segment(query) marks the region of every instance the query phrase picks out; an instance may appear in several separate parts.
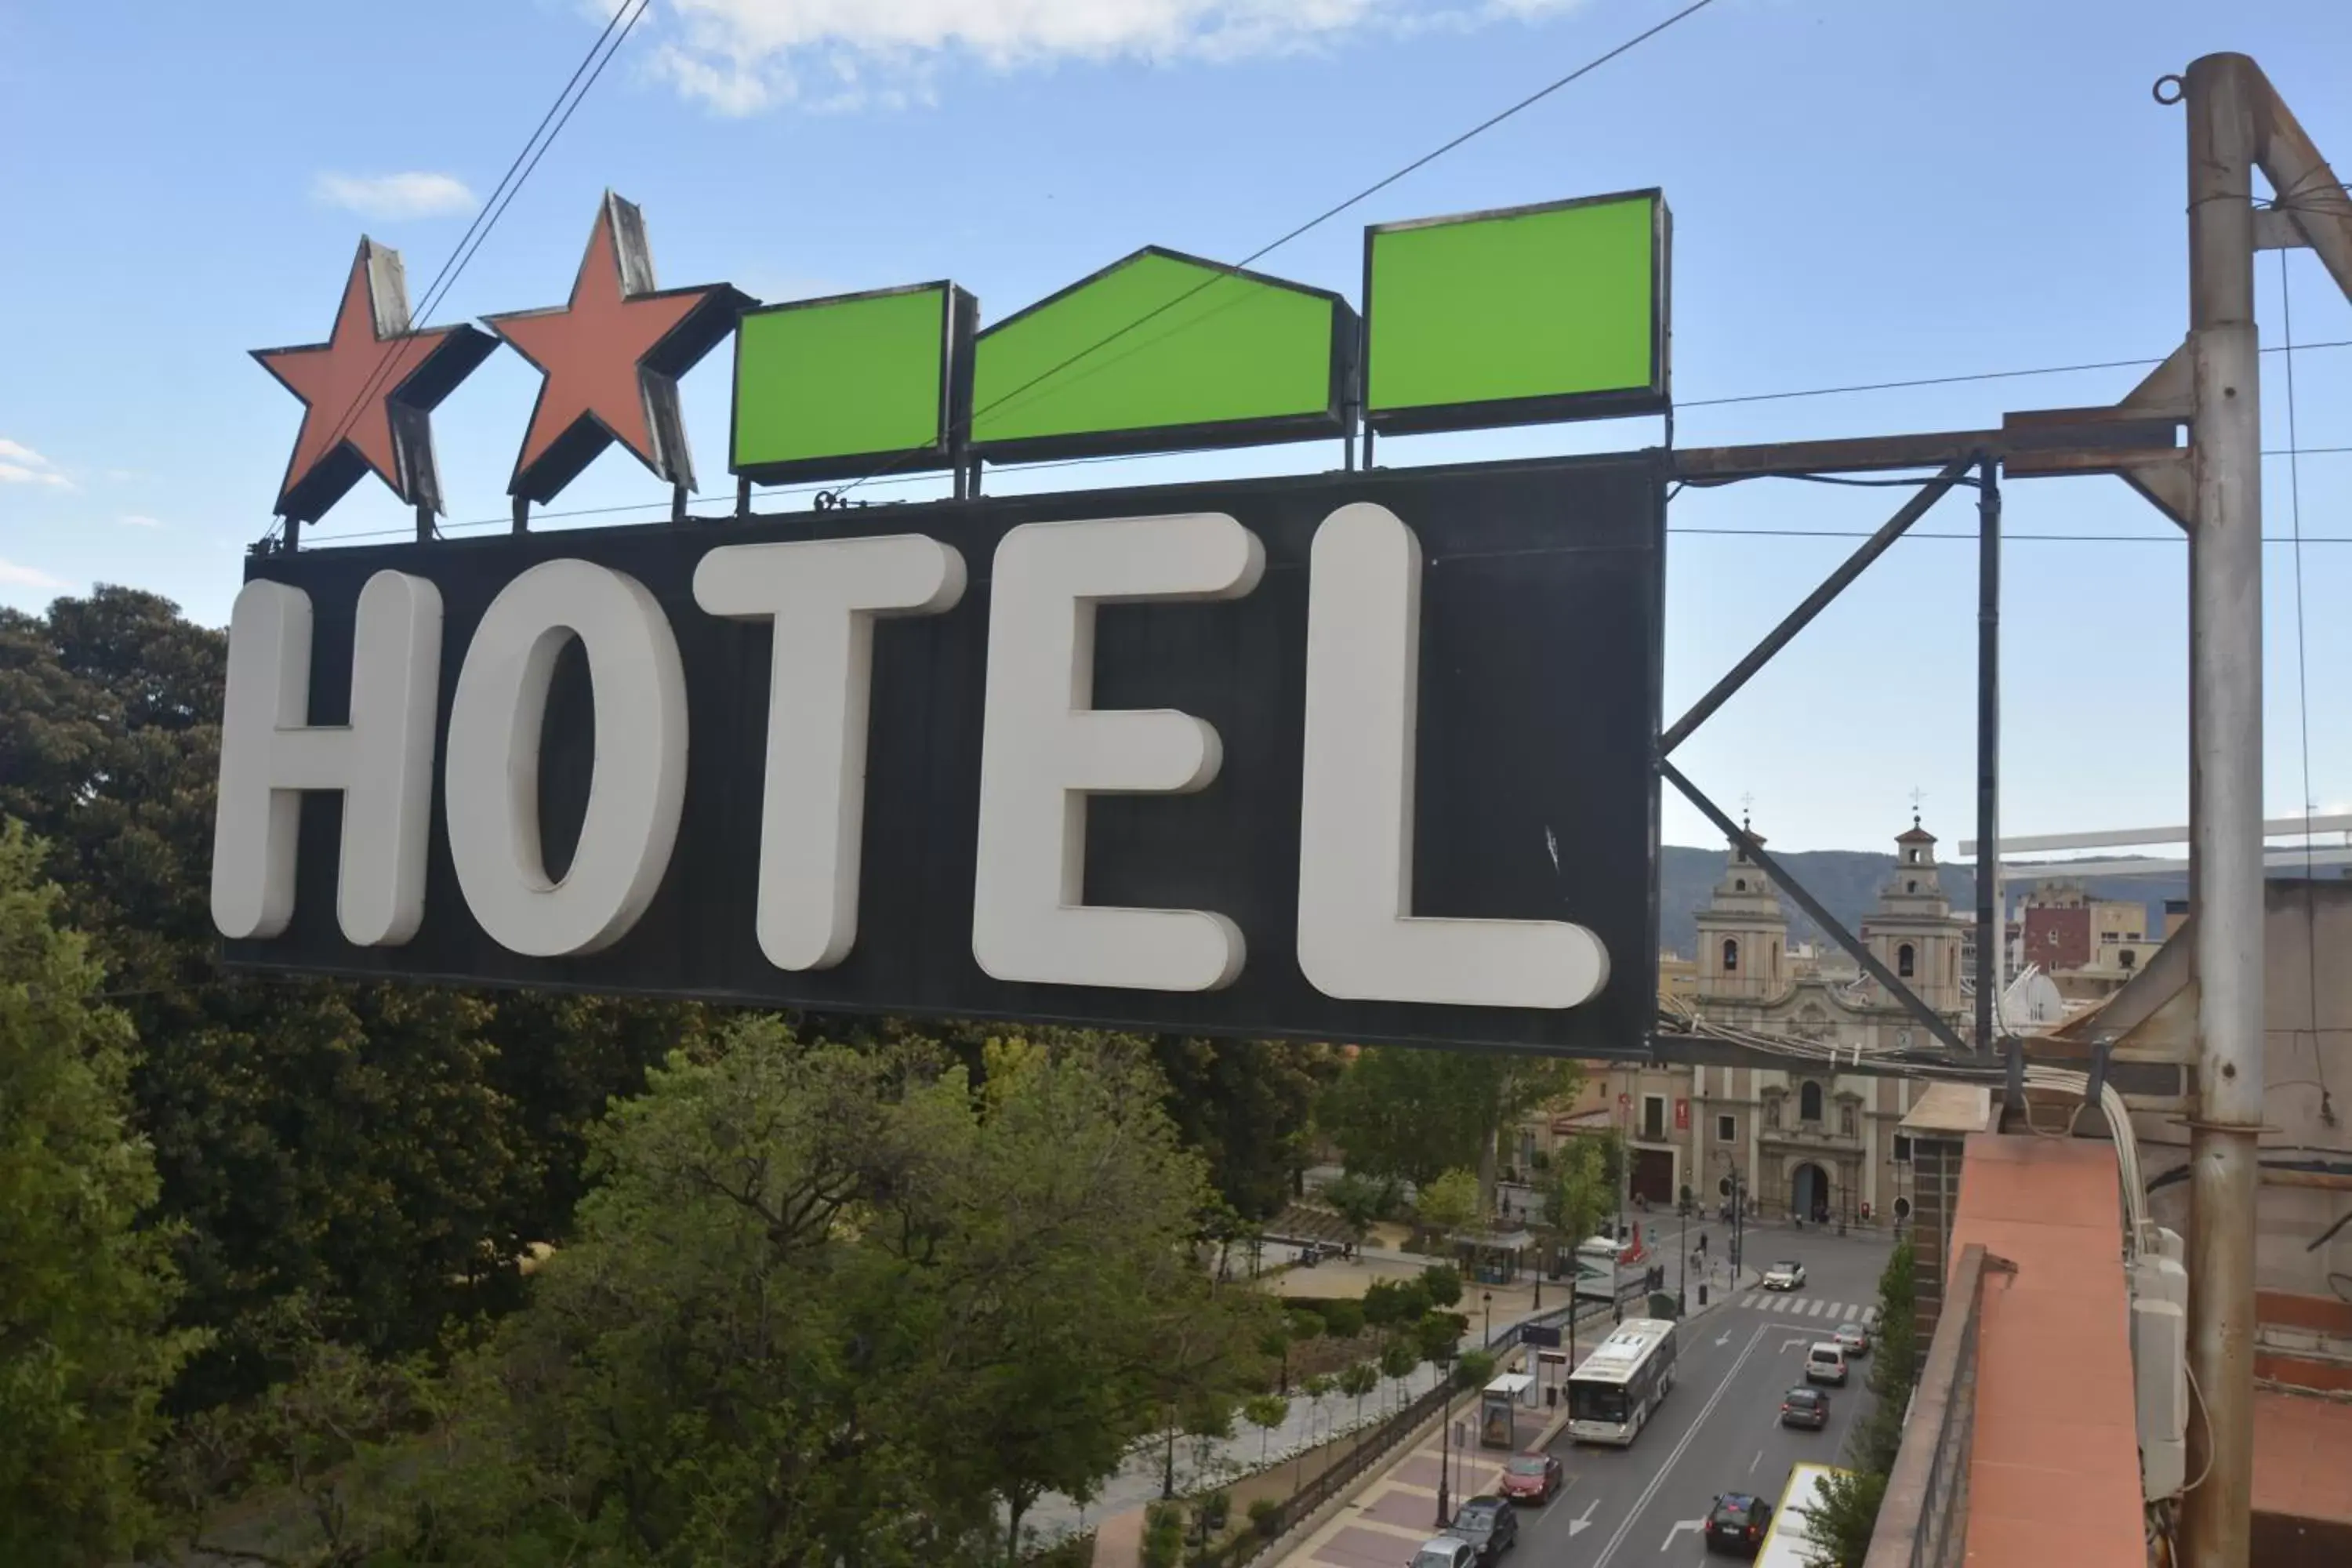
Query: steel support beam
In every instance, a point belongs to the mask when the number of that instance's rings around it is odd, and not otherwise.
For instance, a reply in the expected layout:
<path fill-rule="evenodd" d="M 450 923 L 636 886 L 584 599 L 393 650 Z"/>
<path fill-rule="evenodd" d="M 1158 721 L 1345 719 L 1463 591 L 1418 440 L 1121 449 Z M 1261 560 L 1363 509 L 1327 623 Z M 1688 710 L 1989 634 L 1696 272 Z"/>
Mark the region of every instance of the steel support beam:
<path fill-rule="evenodd" d="M 1972 458 L 1966 458 L 1948 463 L 1810 595 L 1662 736 L 1659 754 L 1670 755 L 1700 726 L 1961 479 Z"/>
<path fill-rule="evenodd" d="M 1747 831 L 1738 826 L 1662 754 L 1656 763 L 1660 775 L 1686 797 L 1728 840 L 1743 847 L 1753 861 L 1805 911 L 1820 930 L 1854 958 L 1861 968 L 1959 1058 L 1974 1059 L 1975 1054 L 1944 1018 L 1922 1001 L 1871 952 L 1867 946 L 1849 931 Z"/>
<path fill-rule="evenodd" d="M 2268 86 L 2243 56 L 2201 57 L 2187 71 L 2193 513 L 2189 542 L 2192 952 L 2199 985 L 2196 1103 L 2190 1123 L 2188 1362 L 2205 1419 L 2189 1424 L 2188 1467 L 2205 1479 L 2183 1500 L 2181 1542 L 2185 1568 L 2248 1568 L 2250 1559 L 2258 1140 L 2263 1114 L 2263 667 L 2259 349 L 2254 313 L 2252 177 Z"/>
<path fill-rule="evenodd" d="M 2005 951 L 2005 920 L 1999 893 L 2000 705 L 2000 619 L 2001 546 L 2001 501 L 1999 462 L 1988 457 L 1979 468 L 1979 523 L 1977 752 L 1977 820 L 1975 1026 L 1977 1049 L 1989 1052 L 1993 1047 L 1999 1025 L 1998 1005 Z"/>

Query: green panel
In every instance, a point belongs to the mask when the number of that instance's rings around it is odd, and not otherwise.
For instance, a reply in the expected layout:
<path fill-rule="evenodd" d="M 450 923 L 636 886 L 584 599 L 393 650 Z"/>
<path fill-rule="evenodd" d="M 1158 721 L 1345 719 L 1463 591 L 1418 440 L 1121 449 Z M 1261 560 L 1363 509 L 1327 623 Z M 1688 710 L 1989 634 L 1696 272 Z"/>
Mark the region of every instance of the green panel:
<path fill-rule="evenodd" d="M 935 447 L 942 441 L 942 378 L 946 365 L 947 290 L 943 286 L 850 297 L 748 312 L 740 322 L 733 436 L 733 465 L 739 472 L 774 465 Z"/>
<path fill-rule="evenodd" d="M 1370 231 L 1367 307 L 1370 323 L 1368 407 L 1380 410 L 1645 390 L 1656 384 L 1656 196 L 1646 193 L 1631 197 Z"/>
<path fill-rule="evenodd" d="M 979 445 L 1201 425 L 1327 416 L 1332 407 L 1335 303 L 1329 297 L 1228 272 L 1185 258 L 1147 250 L 980 335 L 975 366 L 973 439 Z"/>

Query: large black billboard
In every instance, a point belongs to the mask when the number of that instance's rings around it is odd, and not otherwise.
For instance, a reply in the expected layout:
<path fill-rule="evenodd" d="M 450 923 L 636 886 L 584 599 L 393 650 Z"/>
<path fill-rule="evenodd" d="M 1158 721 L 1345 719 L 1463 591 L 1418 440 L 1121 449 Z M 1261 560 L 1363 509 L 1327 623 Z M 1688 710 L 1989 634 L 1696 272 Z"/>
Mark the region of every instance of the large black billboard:
<path fill-rule="evenodd" d="M 1642 1052 L 1653 1018 L 1664 463 L 1645 454 L 921 504 L 254 556 L 233 627 L 213 907 L 235 968 L 669 995 L 766 1006 L 1024 1019 L 1159 1031 L 1534 1048 L 1617 1058 Z"/>

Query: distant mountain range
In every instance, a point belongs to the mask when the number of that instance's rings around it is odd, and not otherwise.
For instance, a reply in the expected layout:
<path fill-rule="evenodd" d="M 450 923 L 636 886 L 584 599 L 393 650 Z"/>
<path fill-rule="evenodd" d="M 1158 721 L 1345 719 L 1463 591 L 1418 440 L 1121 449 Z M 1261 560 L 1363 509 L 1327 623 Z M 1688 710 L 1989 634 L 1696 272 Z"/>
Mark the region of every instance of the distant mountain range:
<path fill-rule="evenodd" d="M 1775 857 L 1850 931 L 1876 909 L 1879 892 L 1892 877 L 1895 863 L 1893 853 L 1824 850 L 1775 853 Z M 1725 873 L 1727 851 L 1666 845 L 1661 851 L 1661 944 L 1686 957 L 1696 953 L 1696 916 Z M 2163 900 L 2188 896 L 2185 872 L 2141 877 L 2086 879 L 2086 889 L 2092 897 L 2142 902 L 2149 907 L 2147 931 L 2161 931 Z M 1947 865 L 1938 868 L 1940 881 L 1955 912 L 1973 915 L 1975 892 L 1974 868 Z M 1783 890 L 1780 899 L 1790 920 L 1792 941 L 1811 941 L 1820 934 Z M 2012 905 L 2032 878 L 2013 875 L 2006 880 Z M 2064 877 L 2063 866 L 2051 866 L 2045 875 Z"/>

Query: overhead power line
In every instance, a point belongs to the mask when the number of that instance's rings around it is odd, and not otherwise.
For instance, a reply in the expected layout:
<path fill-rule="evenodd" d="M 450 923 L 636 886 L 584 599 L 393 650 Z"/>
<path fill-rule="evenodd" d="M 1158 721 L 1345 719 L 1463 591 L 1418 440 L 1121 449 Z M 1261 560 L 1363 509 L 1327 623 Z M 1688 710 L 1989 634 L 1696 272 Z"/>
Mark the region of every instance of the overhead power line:
<path fill-rule="evenodd" d="M 1550 97 L 1595 70 L 1711 5 L 1715 0 L 1696 0 L 1682 9 L 1506 107 L 1475 125 L 1325 209 L 1231 265 L 1220 265 L 1216 272 L 1187 290 L 1141 314 L 962 417 L 966 431 L 976 418 L 1017 398 L 1195 297 L 1448 153 Z M 908 459 L 900 457 L 844 487 L 845 493 L 895 471 Z"/>
<path fill-rule="evenodd" d="M 651 0 L 622 0 L 514 158 L 432 280 L 410 318 L 411 328 L 422 328 L 454 287 L 556 139 L 648 8 Z M 370 375 L 338 420 L 326 449 L 331 450 L 347 437 L 360 416 L 411 356 L 415 340 L 404 337 L 384 345 Z"/>

